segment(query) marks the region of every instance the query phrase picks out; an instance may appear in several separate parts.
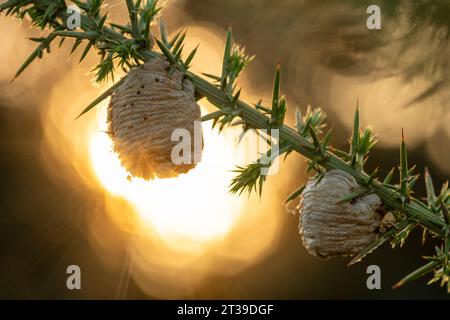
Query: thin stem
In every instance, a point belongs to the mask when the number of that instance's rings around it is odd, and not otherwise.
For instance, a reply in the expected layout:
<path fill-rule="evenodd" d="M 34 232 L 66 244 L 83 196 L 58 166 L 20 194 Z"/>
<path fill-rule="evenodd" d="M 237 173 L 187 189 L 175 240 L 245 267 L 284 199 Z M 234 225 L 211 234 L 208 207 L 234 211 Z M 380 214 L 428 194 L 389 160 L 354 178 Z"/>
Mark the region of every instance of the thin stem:
<path fill-rule="evenodd" d="M 381 183 L 377 181 L 372 181 L 372 187 L 375 193 L 380 197 L 385 205 L 401 212 L 410 218 L 417 219 L 418 223 L 428 228 L 438 235 L 443 236 L 443 229 L 446 225 L 444 220 L 434 214 L 429 210 L 420 205 L 414 200 L 410 203 L 403 205 L 399 198 L 399 194 L 393 190 L 387 188 Z M 313 145 L 302 136 L 289 127 L 282 125 L 280 128 L 280 139 L 289 143 L 294 150 L 311 160 L 316 158 L 318 155 Z M 214 105 L 219 109 L 228 103 L 228 97 L 220 90 L 202 78 L 188 71 L 187 74 L 194 84 L 199 94 L 203 95 Z M 337 169 L 345 171 L 353 176 L 360 184 L 364 185 L 369 182 L 370 176 L 362 172 L 355 169 L 333 154 L 326 150 L 327 157 L 321 164 L 326 170 Z M 248 124 L 254 127 L 262 129 L 271 129 L 270 119 L 239 99 L 237 105 L 243 111 L 239 116 Z"/>
<path fill-rule="evenodd" d="M 413 169 L 408 167 L 406 146 L 402 133 L 400 165 L 400 186 L 390 184 L 393 169 L 381 183 L 376 178 L 376 171 L 370 176 L 362 170 L 369 150 L 376 143 L 369 128 L 360 134 L 358 107 L 355 115 L 353 133 L 350 153 L 329 146 L 329 132 L 322 140 L 319 136 L 322 132 L 322 115 L 317 113 L 306 121 L 297 123 L 297 131 L 283 124 L 287 105 L 284 96 L 280 96 L 280 69 L 277 67 L 274 85 L 272 108 L 267 108 L 258 103 L 254 106 L 239 99 L 241 90 L 235 91 L 234 83 L 243 68 L 252 58 L 246 56 L 240 48 L 232 45 L 231 29 L 227 33 L 222 76 L 207 75 L 219 83 L 216 85 L 188 70 L 191 61 L 195 54 L 195 49 L 183 63 L 181 57 L 185 33 L 180 33 L 169 43 L 163 23 L 160 28 L 163 32 L 162 41 L 156 40 L 162 54 L 150 50 L 151 45 L 143 45 L 136 4 L 133 0 L 126 0 L 131 27 L 109 23 L 110 28 L 104 25 L 106 15 L 100 16 L 96 7 L 94 13 L 81 14 L 81 31 L 64 30 L 61 20 L 65 21 L 69 16 L 65 9 L 65 1 L 58 1 L 58 10 L 48 20 L 45 13 L 43 26 L 50 25 L 51 33 L 45 38 L 33 39 L 41 43 L 19 70 L 18 75 L 35 59 L 41 57 L 44 50 L 49 50 L 50 44 L 56 37 L 76 39 L 74 50 L 84 39 L 89 42 L 82 57 L 94 46 L 102 56 L 97 81 L 104 79 L 104 75 L 113 74 L 114 68 L 114 53 L 120 61 L 119 66 L 131 66 L 158 57 L 167 57 L 173 68 L 178 68 L 195 85 L 197 97 L 206 97 L 218 110 L 202 118 L 205 120 L 217 120 L 224 115 L 222 126 L 236 116 L 240 118 L 245 130 L 249 128 L 270 130 L 275 128 L 279 130 L 279 144 L 283 146 L 283 151 L 288 153 L 293 150 L 311 160 L 310 166 L 322 172 L 322 168 L 328 170 L 337 169 L 345 171 L 354 177 L 358 183 L 379 196 L 386 208 L 403 216 L 398 225 L 414 226 L 418 224 L 441 238 L 445 242 L 444 252 L 437 252 L 438 257 L 445 255 L 445 269 L 450 258 L 450 228 L 450 215 L 448 211 L 448 190 L 445 186 L 439 197 L 428 195 L 428 205 L 411 196 L 414 183 L 417 176 L 412 176 Z M 27 11 L 20 12 L 31 6 L 38 11 L 47 12 L 54 2 L 47 0 L 10 0 L 0 5 L 0 11 L 11 9 L 19 16 Z M 105 99 L 121 84 L 122 79 L 93 101 L 82 113 L 89 111 L 100 102 Z M 435 269 L 438 263 L 434 262 L 428 264 L 412 273 L 407 280 L 413 279 Z M 145 23 L 144 37 L 148 37 L 149 24 L 160 8 L 156 9 L 157 0 L 154 0 L 151 16 Z M 384 238 L 359 256 L 358 259 L 388 239 L 387 234 L 383 234 Z M 259 180 L 259 190 L 261 190 L 264 177 L 256 176 Z M 431 178 L 428 177 L 428 190 L 432 185 Z M 244 188 L 257 182 L 253 179 L 251 184 L 243 184 Z M 441 207 L 442 215 L 437 209 Z M 237 187 L 236 191 L 244 190 Z"/>
<path fill-rule="evenodd" d="M 129 14 L 131 24 L 133 35 L 135 39 L 139 39 L 141 38 L 141 34 L 138 23 L 137 16 L 136 8 L 133 0 L 126 0 L 127 7 Z"/>
<path fill-rule="evenodd" d="M 361 170 L 357 170 L 329 151 L 320 151 L 304 137 L 291 128 L 281 123 L 279 127 L 281 143 L 288 143 L 293 150 L 312 160 L 322 157 L 321 166 L 328 170 L 333 169 L 339 169 L 351 174 L 362 186 L 370 183 L 372 189 L 382 200 L 385 205 L 402 213 L 408 218 L 413 219 L 439 236 L 444 236 L 444 231 L 446 224 L 443 218 L 434 214 L 431 210 L 413 198 L 411 202 L 403 202 L 399 193 L 377 181 L 371 181 L 370 177 Z M 206 98 L 219 109 L 229 105 L 230 99 L 229 94 L 197 75 L 187 70 L 180 64 L 179 69 L 183 71 L 188 78 L 192 80 L 198 94 Z M 238 115 L 246 124 L 253 128 L 266 129 L 272 129 L 271 120 L 259 110 L 238 99 L 235 104 L 240 111 Z M 100 30 L 96 30 L 96 26 L 91 19 L 81 14 L 81 29 L 86 32 L 86 39 L 93 41 L 104 39 L 110 39 L 118 42 L 128 40 L 124 35 L 104 25 Z M 135 6 L 133 0 L 126 0 L 133 32 L 134 39 L 139 39 L 140 35 Z M 151 51 L 146 48 L 139 48 L 138 53 L 143 59 L 148 60 L 160 54 Z M 30 2 L 43 10 L 47 9 L 50 4 L 44 0 L 31 0 Z M 78 33 L 57 30 L 57 34 L 80 38 Z M 64 20 L 68 18 L 66 11 L 61 9 L 55 15 Z M 231 46 L 231 36 L 229 31 L 227 37 L 227 47 Z M 9 2 L 1 6 L 6 9 Z M 229 48 L 225 52 L 229 55 Z"/>

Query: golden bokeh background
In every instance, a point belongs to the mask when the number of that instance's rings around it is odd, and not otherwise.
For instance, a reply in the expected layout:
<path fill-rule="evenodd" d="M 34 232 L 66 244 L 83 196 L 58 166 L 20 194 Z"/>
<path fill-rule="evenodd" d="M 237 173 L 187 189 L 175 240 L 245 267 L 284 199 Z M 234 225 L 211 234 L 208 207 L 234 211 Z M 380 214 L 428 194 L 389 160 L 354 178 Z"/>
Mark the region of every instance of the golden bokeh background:
<path fill-rule="evenodd" d="M 80 53 L 68 58 L 70 44 L 66 44 L 30 67 L 21 77 L 9 84 L 15 71 L 33 49 L 33 43 L 25 39 L 40 33 L 29 28 L 29 22 L 0 16 L 0 107 L 12 128 L 3 139 L 7 151 L 1 155 L 12 159 L 3 168 L 22 170 L 13 159 L 18 145 L 22 154 L 33 151 L 31 158 L 20 159 L 37 164 L 43 175 L 21 177 L 12 169 L 8 181 L 18 181 L 16 189 L 8 189 L 17 206 L 24 202 L 24 217 L 11 208 L 4 226 L 15 225 L 19 233 L 8 235 L 14 249 L 0 253 L 7 262 L 4 292 L 0 296 L 35 297 L 73 297 L 64 290 L 64 266 L 71 263 L 81 265 L 86 289 L 74 297 L 93 298 L 199 298 L 279 297 L 283 298 L 336 297 L 365 294 L 363 265 L 355 276 L 341 261 L 321 262 L 306 255 L 297 232 L 297 219 L 282 205 L 286 196 L 306 179 L 304 163 L 298 155 L 293 155 L 283 162 L 279 174 L 268 177 L 262 197 L 229 195 L 228 188 L 235 165 L 249 163 L 257 158 L 248 151 L 253 141 L 250 133 L 238 146 L 238 129 L 228 129 L 219 135 L 209 122 L 204 123 L 205 147 L 203 161 L 191 172 L 178 178 L 147 182 L 135 178 L 130 180 L 113 152 L 106 130 L 106 101 L 85 116 L 75 121 L 76 114 L 111 84 L 99 86 L 92 84 L 90 70 L 98 57 L 91 55 L 80 65 L 76 64 Z M 354 109 L 359 97 L 362 124 L 374 126 L 380 141 L 370 166 L 382 165 L 384 172 L 397 162 L 396 149 L 401 128 L 405 129 L 412 160 L 428 164 L 439 181 L 450 174 L 450 115 L 447 95 L 441 92 L 420 103 L 405 107 L 420 92 L 428 87 L 432 79 L 420 75 L 408 82 L 391 65 L 382 62 L 399 49 L 395 46 L 374 47 L 365 53 L 364 59 L 373 58 L 371 72 L 365 71 L 359 60 L 344 70 L 326 66 L 346 52 L 353 59 L 361 59 L 361 53 L 348 47 L 344 35 L 350 29 L 334 26 L 342 16 L 362 17 L 366 8 L 346 6 L 329 0 L 327 8 L 309 1 L 182 1 L 170 0 L 162 16 L 173 33 L 189 26 L 185 53 L 200 44 L 192 69 L 198 73 L 220 74 L 226 28 L 231 24 L 237 41 L 257 56 L 240 80 L 244 100 L 254 103 L 263 97 L 266 102 L 270 99 L 274 64 L 280 61 L 283 67 L 283 88 L 290 107 L 288 123 L 293 125 L 293 110 L 298 107 L 304 110 L 307 104 L 323 107 L 329 115 L 329 123 L 335 125 L 333 142 L 342 146 L 350 134 Z M 107 1 L 110 18 L 122 22 L 126 16 L 122 1 Z M 391 268 L 399 260 L 420 262 L 417 246 L 401 255 L 389 256 Z M 30 128 L 19 121 L 31 116 L 40 134 L 19 136 Z M 422 283 L 411 292 L 418 297 L 438 293 Z M 387 277 L 394 279 L 415 266 L 406 265 Z M 18 281 L 23 272 L 34 278 L 40 273 L 44 280 Z M 202 115 L 214 110 L 214 106 L 201 99 Z M 405 57 L 413 60 L 424 52 L 411 50 Z M 357 29 L 349 33 L 369 36 L 366 30 Z M 44 193 L 47 185 L 59 192 L 53 194 Z M 346 295 L 341 288 L 349 282 L 350 291 Z M 388 76 L 379 70 L 388 68 L 392 71 Z M 34 187 L 27 191 L 25 180 Z M 408 296 L 408 291 L 399 291 L 401 295 Z"/>

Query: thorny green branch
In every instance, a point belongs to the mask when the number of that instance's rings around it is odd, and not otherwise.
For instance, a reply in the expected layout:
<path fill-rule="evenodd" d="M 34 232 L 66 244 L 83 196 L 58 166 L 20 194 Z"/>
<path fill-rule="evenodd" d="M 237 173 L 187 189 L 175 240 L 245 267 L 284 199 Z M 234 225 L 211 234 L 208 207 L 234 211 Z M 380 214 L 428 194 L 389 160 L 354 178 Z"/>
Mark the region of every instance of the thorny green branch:
<path fill-rule="evenodd" d="M 18 70 L 16 77 L 22 73 L 36 58 L 42 58 L 44 51 L 50 52 L 50 44 L 59 37 L 62 43 L 67 37 L 75 40 L 71 54 L 76 50 L 82 42 L 87 43 L 80 60 L 84 59 L 92 48 L 100 54 L 100 61 L 94 69 L 97 82 L 101 82 L 113 76 L 115 69 L 119 67 L 126 71 L 135 66 L 162 54 L 171 62 L 172 69 L 177 68 L 195 84 L 197 96 L 206 98 L 219 110 L 203 117 L 204 121 L 213 119 L 213 125 L 220 124 L 220 131 L 227 125 L 242 125 L 243 133 L 252 128 L 261 136 L 265 130 L 279 129 L 280 154 L 288 155 L 294 150 L 309 159 L 307 169 L 316 171 L 316 179 L 320 180 L 325 170 L 340 169 L 350 174 L 365 188 L 363 193 L 349 194 L 339 201 L 349 201 L 366 193 L 375 193 L 382 199 L 384 206 L 396 216 L 397 224 L 354 258 L 349 264 L 356 262 L 385 242 L 390 241 L 392 246 L 402 245 L 412 230 L 418 225 L 422 226 L 424 238 L 428 233 L 442 241 L 434 256 L 427 257 L 430 262 L 402 279 L 396 286 L 402 285 L 434 271 L 432 282 L 440 280 L 442 285 L 446 284 L 450 293 L 450 213 L 450 194 L 448 183 L 443 185 L 440 193 L 436 194 L 431 176 L 425 170 L 425 182 L 427 190 L 427 204 L 414 197 L 413 188 L 419 177 L 408 164 L 406 144 L 402 133 L 399 170 L 400 180 L 398 184 L 391 184 L 395 169 L 394 167 L 381 183 L 377 170 L 368 175 L 363 169 L 371 148 L 376 142 L 370 127 L 361 132 L 359 125 L 359 112 L 357 106 L 349 152 L 330 146 L 331 130 L 323 134 L 326 115 L 319 109 L 309 109 L 304 116 L 297 109 L 295 129 L 284 125 L 287 103 L 285 97 L 280 95 L 281 74 L 279 64 L 276 68 L 271 108 L 263 106 L 261 100 L 253 106 L 239 99 L 241 90 L 235 90 L 238 76 L 253 57 L 246 55 L 244 49 L 232 43 L 231 30 L 227 35 L 221 76 L 202 74 L 213 82 L 188 70 L 198 48 L 196 48 L 183 60 L 185 32 L 180 32 L 169 40 L 166 26 L 160 21 L 160 39 L 153 38 L 150 28 L 161 9 L 157 0 L 139 1 L 125 0 L 131 22 L 124 26 L 107 21 L 107 14 L 102 14 L 103 0 L 72 1 L 82 10 L 81 25 L 77 30 L 68 30 L 65 23 L 69 16 L 65 0 L 9 0 L 0 5 L 0 11 L 22 19 L 27 15 L 36 27 L 50 31 L 47 37 L 30 39 L 39 43 L 36 49 Z M 231 182 L 231 192 L 259 190 L 260 195 L 265 178 L 260 172 L 261 167 L 268 165 L 257 162 L 245 167 L 240 167 L 235 171 L 239 173 Z M 80 115 L 86 113 L 107 97 L 121 84 L 122 79 L 93 101 Z M 301 186 L 288 197 L 287 201 L 292 201 L 300 195 L 305 186 Z M 155 39 L 161 53 L 152 50 Z M 269 151 L 266 157 L 275 157 Z"/>

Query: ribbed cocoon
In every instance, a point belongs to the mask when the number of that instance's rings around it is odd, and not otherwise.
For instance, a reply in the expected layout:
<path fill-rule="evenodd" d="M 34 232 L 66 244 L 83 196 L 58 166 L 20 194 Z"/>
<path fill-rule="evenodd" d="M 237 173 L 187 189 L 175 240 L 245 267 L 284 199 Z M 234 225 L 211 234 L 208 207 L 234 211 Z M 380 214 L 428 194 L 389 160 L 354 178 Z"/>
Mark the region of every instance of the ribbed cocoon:
<path fill-rule="evenodd" d="M 114 145 L 114 151 L 117 152 L 122 165 L 133 177 L 140 177 L 148 180 L 156 177 L 163 178 L 175 177 L 192 169 L 200 159 L 203 146 L 203 140 L 200 122 L 201 115 L 200 108 L 195 99 L 195 90 L 193 84 L 183 77 L 182 73 L 175 69 L 169 72 L 170 66 L 169 62 L 162 58 L 154 58 L 148 62 L 132 69 L 127 75 L 122 85 L 117 88 L 113 94 L 108 109 L 108 130 Z M 180 141 L 172 141 L 172 134 L 177 128 L 189 132 L 191 150 L 188 163 L 178 163 L 172 159 L 172 150 Z"/>
<path fill-rule="evenodd" d="M 377 238 L 382 219 L 381 207 L 382 203 L 377 195 L 372 194 L 355 199 L 349 202 L 337 203 L 343 196 L 358 190 L 359 186 L 355 179 L 349 174 L 340 170 L 332 170 L 327 172 L 318 184 L 314 178 L 308 182 L 302 194 L 302 199 L 298 208 L 300 213 L 299 230 L 305 247 L 312 255 L 322 258 L 327 258 L 337 256 L 353 256 L 360 252 Z"/>

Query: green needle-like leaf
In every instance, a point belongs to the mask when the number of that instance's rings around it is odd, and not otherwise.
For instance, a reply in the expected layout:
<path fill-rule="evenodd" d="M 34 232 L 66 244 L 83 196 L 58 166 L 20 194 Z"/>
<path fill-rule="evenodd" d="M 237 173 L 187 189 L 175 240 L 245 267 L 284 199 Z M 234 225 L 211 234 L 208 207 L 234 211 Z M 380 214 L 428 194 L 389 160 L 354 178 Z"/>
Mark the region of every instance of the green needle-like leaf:
<path fill-rule="evenodd" d="M 324 152 L 327 151 L 328 147 L 328 146 L 330 143 L 332 130 L 330 129 L 325 135 L 325 136 L 322 141 L 322 145 L 321 147 Z"/>
<path fill-rule="evenodd" d="M 403 203 L 405 202 L 408 196 L 408 169 L 407 152 L 406 145 L 404 137 L 404 132 L 402 128 L 402 137 L 400 151 L 400 186 L 401 198 Z"/>
<path fill-rule="evenodd" d="M 137 18 L 137 10 L 136 8 L 133 0 L 126 0 L 127 7 L 131 24 L 133 35 L 135 39 L 140 39 L 141 37 L 141 32 L 139 26 L 139 24 Z"/>
<path fill-rule="evenodd" d="M 167 48 L 172 48 L 177 41 L 181 34 L 182 34 L 183 30 L 182 30 L 178 32 L 172 37 L 172 38 L 169 43 L 169 47 L 168 45 Z"/>
<path fill-rule="evenodd" d="M 361 189 L 347 194 L 341 197 L 336 203 L 337 204 L 348 202 L 350 202 L 360 197 L 369 193 L 370 191 L 366 189 Z"/>
<path fill-rule="evenodd" d="M 178 62 L 182 62 L 181 58 L 184 47 L 184 43 L 175 54 L 175 60 Z"/>
<path fill-rule="evenodd" d="M 184 63 L 184 64 L 187 70 L 189 68 L 192 61 L 196 53 L 199 46 L 198 44 L 191 52 L 187 58 L 186 59 Z"/>
<path fill-rule="evenodd" d="M 385 178 L 383 182 L 384 185 L 389 185 L 391 182 L 395 169 L 396 168 L 392 168 L 389 172 Z"/>
<path fill-rule="evenodd" d="M 351 147 L 350 152 L 352 159 L 352 166 L 356 165 L 356 159 L 358 151 L 359 141 L 359 102 L 357 102 L 357 105 L 356 110 L 354 115 L 353 132 L 351 142 Z"/>
<path fill-rule="evenodd" d="M 254 163 L 244 167 L 239 166 L 233 171 L 239 174 L 231 181 L 230 188 L 230 193 L 238 193 L 239 195 L 246 190 L 250 193 L 253 189 L 256 191 L 258 190 L 258 187 L 262 188 L 262 184 L 259 180 L 265 181 L 265 176 L 262 176 L 261 173 L 262 165 L 259 163 Z M 258 193 L 261 194 L 262 190 L 260 189 Z"/>
<path fill-rule="evenodd" d="M 345 161 L 349 161 L 350 159 L 350 155 L 346 152 L 337 148 L 330 146 L 329 148 L 331 152 L 333 152 L 336 156 Z"/>
<path fill-rule="evenodd" d="M 63 44 L 66 38 L 64 37 L 62 37 L 58 45 L 59 48 L 62 47 Z"/>
<path fill-rule="evenodd" d="M 70 52 L 70 55 L 72 55 L 76 50 L 82 42 L 82 40 L 80 39 L 75 39 L 74 45 L 73 46 Z"/>
<path fill-rule="evenodd" d="M 432 178 L 427 167 L 426 166 L 424 176 L 426 189 L 427 195 L 427 201 L 430 208 L 434 207 L 435 206 L 436 198 L 436 193 L 434 187 Z"/>
<path fill-rule="evenodd" d="M 176 65 L 177 63 L 177 61 L 170 51 L 159 39 L 155 38 L 155 40 L 158 46 L 162 52 L 173 65 Z"/>
<path fill-rule="evenodd" d="M 307 126 L 311 137 L 312 137 L 314 145 L 316 146 L 317 150 L 321 150 L 321 143 L 319 137 L 318 138 L 317 134 L 313 128 L 309 123 Z"/>
<path fill-rule="evenodd" d="M 119 25 L 114 23 L 110 23 L 110 26 L 119 30 L 123 33 L 132 34 L 132 31 L 130 27 L 128 26 Z"/>
<path fill-rule="evenodd" d="M 285 97 L 283 97 L 285 96 L 281 97 L 278 108 L 278 112 L 276 122 L 276 126 L 278 126 L 278 127 L 283 125 L 285 117 L 287 110 L 287 105 Z"/>
<path fill-rule="evenodd" d="M 302 185 L 289 195 L 285 201 L 285 205 L 286 204 L 292 201 L 301 195 L 306 187 L 306 184 L 304 184 Z"/>
<path fill-rule="evenodd" d="M 177 55 L 180 49 L 184 42 L 186 35 L 186 30 L 184 30 L 181 34 L 181 36 L 177 38 L 177 40 L 174 45 L 171 49 L 172 54 L 175 56 Z"/>
<path fill-rule="evenodd" d="M 227 32 L 226 36 L 226 40 L 224 53 L 223 60 L 222 68 L 221 85 L 221 89 L 223 90 L 226 88 L 227 84 L 227 78 L 229 71 L 229 63 L 231 54 L 232 40 L 232 32 L 230 28 Z"/>
<path fill-rule="evenodd" d="M 276 121 L 278 113 L 279 102 L 280 90 L 280 79 L 281 75 L 280 64 L 277 64 L 275 74 L 273 87 L 272 102 L 272 111 L 271 118 L 273 123 Z"/>
<path fill-rule="evenodd" d="M 441 200 L 439 204 L 441 208 L 444 218 L 445 222 L 446 221 L 448 228 L 450 228 L 450 212 L 445 203 Z"/>
<path fill-rule="evenodd" d="M 104 100 L 113 93 L 115 89 L 119 87 L 123 82 L 125 78 L 122 78 L 122 79 L 113 85 L 103 93 L 85 108 L 75 119 L 76 120 L 99 104 L 101 102 Z"/>
<path fill-rule="evenodd" d="M 264 112 L 264 114 L 271 114 L 271 109 L 267 108 L 262 105 L 262 100 L 260 100 L 255 104 L 255 108 Z"/>
<path fill-rule="evenodd" d="M 420 278 L 425 275 L 431 272 L 439 265 L 439 261 L 432 261 L 414 271 L 406 276 L 393 286 L 393 290 Z"/>
<path fill-rule="evenodd" d="M 379 167 L 377 167 L 371 174 L 367 183 L 367 185 L 371 185 L 378 175 Z"/>
<path fill-rule="evenodd" d="M 393 248 L 397 246 L 398 244 L 401 248 L 404 245 L 407 239 L 413 230 L 416 226 L 416 224 L 414 223 L 410 223 L 404 228 L 399 230 L 394 237 L 393 242 L 392 240 L 391 245 Z"/>
<path fill-rule="evenodd" d="M 300 134 L 304 137 L 306 138 L 309 130 L 309 126 L 310 127 L 312 122 L 312 118 L 308 117 L 306 120 L 306 121 L 303 126 L 303 129 Z"/>
<path fill-rule="evenodd" d="M 47 38 L 41 39 L 41 43 L 26 60 L 21 66 L 16 73 L 12 81 L 18 77 L 36 58 L 41 58 L 42 56 L 42 52 L 47 48 L 49 48 L 50 43 L 55 39 L 56 35 L 52 34 L 50 34 Z"/>
<path fill-rule="evenodd" d="M 207 73 L 203 73 L 201 74 L 216 81 L 219 81 L 220 83 L 221 78 L 215 75 L 214 75 Z"/>
<path fill-rule="evenodd" d="M 295 126 L 297 130 L 298 133 L 302 132 L 303 128 L 302 117 L 301 111 L 297 108 L 296 107 L 295 118 Z"/>
<path fill-rule="evenodd" d="M 234 96 L 232 101 L 232 105 L 235 106 L 236 106 L 236 105 L 239 100 L 241 93 L 242 89 L 238 90 L 236 94 Z"/>
<path fill-rule="evenodd" d="M 201 121 L 203 122 L 219 118 L 220 117 L 225 114 L 224 113 L 223 110 L 218 110 L 201 117 Z"/>
<path fill-rule="evenodd" d="M 86 46 L 81 56 L 79 61 L 82 62 L 85 58 L 89 52 L 92 47 L 93 47 L 93 43 L 91 42 L 89 42 Z"/>

